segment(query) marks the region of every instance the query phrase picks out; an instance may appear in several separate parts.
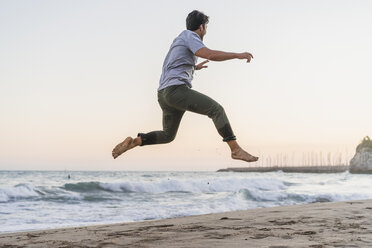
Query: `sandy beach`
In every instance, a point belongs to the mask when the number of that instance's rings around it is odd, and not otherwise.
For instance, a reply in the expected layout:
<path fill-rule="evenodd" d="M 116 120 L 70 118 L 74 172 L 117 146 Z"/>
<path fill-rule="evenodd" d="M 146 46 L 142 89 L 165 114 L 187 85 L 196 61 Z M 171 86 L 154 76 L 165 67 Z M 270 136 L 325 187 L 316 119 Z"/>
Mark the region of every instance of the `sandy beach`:
<path fill-rule="evenodd" d="M 372 247 L 372 200 L 325 203 L 316 203 L 303 205 L 287 206 L 257 209 L 168 219 L 161 220 L 70 228 L 4 234 L 0 235 L 0 247 L 7 247 L 268 247 L 272 248 L 291 247 Z"/>

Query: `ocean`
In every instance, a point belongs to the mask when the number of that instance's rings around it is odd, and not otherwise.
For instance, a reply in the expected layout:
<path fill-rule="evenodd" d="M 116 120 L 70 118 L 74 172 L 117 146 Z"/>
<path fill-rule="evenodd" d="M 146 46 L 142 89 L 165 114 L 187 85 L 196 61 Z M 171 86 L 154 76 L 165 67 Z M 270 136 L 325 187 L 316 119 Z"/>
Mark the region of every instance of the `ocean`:
<path fill-rule="evenodd" d="M 330 202 L 352 200 L 372 199 L 372 175 L 343 173 L 331 174 L 283 173 L 284 172 L 253 173 L 213 172 L 147 172 L 99 171 L 0 171 L 0 233 L 25 231 L 78 226 L 150 220 L 204 214 L 258 208 L 319 202 Z"/>

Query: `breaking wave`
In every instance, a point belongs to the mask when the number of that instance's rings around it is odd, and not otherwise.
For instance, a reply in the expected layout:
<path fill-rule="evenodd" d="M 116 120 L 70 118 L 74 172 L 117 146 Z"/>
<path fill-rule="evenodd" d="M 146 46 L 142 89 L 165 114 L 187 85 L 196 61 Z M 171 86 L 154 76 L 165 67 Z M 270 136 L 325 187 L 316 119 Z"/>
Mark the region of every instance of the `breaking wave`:
<path fill-rule="evenodd" d="M 187 177 L 175 178 L 158 178 L 146 177 L 114 182 L 106 182 L 94 181 L 66 183 L 61 186 L 45 187 L 47 186 L 35 186 L 28 183 L 18 184 L 12 187 L 8 187 L 0 188 L 0 203 L 22 200 L 30 200 L 79 203 L 83 201 L 88 202 L 121 201 L 128 200 L 127 196 L 134 194 L 144 195 L 154 197 L 158 194 L 169 194 L 173 193 L 180 194 L 208 195 L 209 194 L 223 194 L 233 196 L 245 201 L 260 203 L 292 204 L 301 203 L 322 202 L 365 199 L 372 197 L 372 194 L 350 192 L 334 191 L 329 191 L 323 183 L 319 183 L 317 187 L 323 187 L 312 190 L 308 190 L 313 186 L 308 185 L 305 190 L 301 190 L 301 183 L 282 180 L 278 178 L 270 176 L 244 177 L 227 176 L 225 177 L 209 177 L 191 178 Z"/>
<path fill-rule="evenodd" d="M 0 228 L 0 232 L 31 230 L 69 225 L 79 225 L 135 221 L 166 218 L 266 207 L 321 202 L 372 199 L 372 192 L 370 186 L 372 175 L 355 175 L 347 173 L 335 174 L 303 174 L 297 173 L 289 174 L 281 172 L 267 173 L 225 173 L 203 172 L 74 172 L 69 180 L 65 172 L 11 172 L 0 173 Z"/>
<path fill-rule="evenodd" d="M 249 189 L 253 188 L 265 191 L 280 190 L 287 188 L 285 182 L 277 179 L 269 178 L 265 179 L 261 178 L 256 179 L 232 178 L 215 178 L 213 179 L 164 179 L 153 181 L 129 181 L 112 183 L 94 182 L 82 182 L 71 184 L 65 184 L 63 188 L 70 191 L 79 192 L 107 191 L 110 192 L 126 192 L 149 193 L 183 192 L 200 193 L 232 192 L 238 191 L 241 189 Z"/>
<path fill-rule="evenodd" d="M 0 188 L 0 202 L 6 202 L 12 200 L 23 198 L 28 198 L 32 197 L 39 196 L 39 193 L 35 190 L 33 186 L 29 184 L 18 184 L 12 187 L 10 187 Z"/>

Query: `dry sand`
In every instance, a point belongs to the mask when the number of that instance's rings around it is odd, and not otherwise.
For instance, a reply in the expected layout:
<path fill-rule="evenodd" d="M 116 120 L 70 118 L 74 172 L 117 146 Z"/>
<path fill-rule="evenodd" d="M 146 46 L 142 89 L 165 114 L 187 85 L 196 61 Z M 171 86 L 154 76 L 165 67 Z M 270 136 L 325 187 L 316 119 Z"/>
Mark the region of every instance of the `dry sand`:
<path fill-rule="evenodd" d="M 0 247 L 148 247 L 269 247 L 273 248 L 286 247 L 372 247 L 372 200 L 329 203 L 317 203 L 302 205 L 278 207 L 221 213 L 151 221 L 59 229 L 7 234 L 0 235 Z"/>

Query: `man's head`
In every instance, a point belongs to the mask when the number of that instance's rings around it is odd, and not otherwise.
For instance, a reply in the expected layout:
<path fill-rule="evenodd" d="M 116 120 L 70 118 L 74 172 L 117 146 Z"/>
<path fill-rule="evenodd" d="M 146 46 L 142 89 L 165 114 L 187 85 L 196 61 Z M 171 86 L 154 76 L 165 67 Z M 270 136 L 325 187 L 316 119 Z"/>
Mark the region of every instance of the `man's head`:
<path fill-rule="evenodd" d="M 206 33 L 207 23 L 208 25 L 209 20 L 209 16 L 207 16 L 203 13 L 199 11 L 195 10 L 188 14 L 188 15 L 186 19 L 186 27 L 187 29 L 195 32 L 203 39 L 203 38 Z"/>

